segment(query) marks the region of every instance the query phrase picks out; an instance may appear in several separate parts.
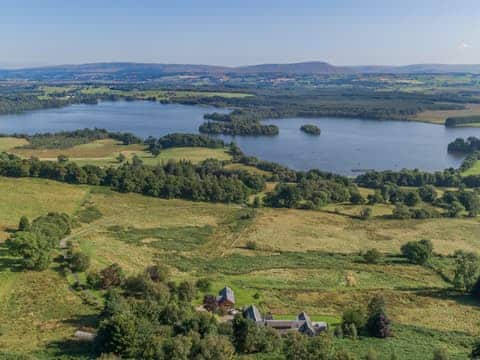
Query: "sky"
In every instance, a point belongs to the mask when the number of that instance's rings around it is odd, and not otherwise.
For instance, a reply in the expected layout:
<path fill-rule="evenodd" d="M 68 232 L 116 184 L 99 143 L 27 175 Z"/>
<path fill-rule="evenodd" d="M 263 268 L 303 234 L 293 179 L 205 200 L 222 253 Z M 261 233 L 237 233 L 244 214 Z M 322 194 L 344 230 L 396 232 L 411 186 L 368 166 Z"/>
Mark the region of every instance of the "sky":
<path fill-rule="evenodd" d="M 480 63 L 480 0 L 241 0 L 94 0 L 0 0 L 0 67 L 20 67 L 117 61 L 165 63 L 212 64 L 233 66 L 264 63 L 284 63 L 306 61 L 325 61 L 337 65 L 399 65 L 423 63 Z"/>

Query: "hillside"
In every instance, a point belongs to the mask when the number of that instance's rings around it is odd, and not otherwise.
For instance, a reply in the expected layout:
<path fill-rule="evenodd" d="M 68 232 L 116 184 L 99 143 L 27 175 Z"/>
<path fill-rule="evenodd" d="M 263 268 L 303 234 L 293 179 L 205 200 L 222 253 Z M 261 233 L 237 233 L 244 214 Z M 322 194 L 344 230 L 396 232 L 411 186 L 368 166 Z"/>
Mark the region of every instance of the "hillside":
<path fill-rule="evenodd" d="M 133 78 L 154 78 L 172 74 L 200 74 L 221 76 L 227 74 L 245 75 L 266 74 L 313 75 L 358 74 L 433 74 L 456 73 L 467 73 L 480 74 L 480 65 L 444 64 L 418 64 L 403 66 L 338 66 L 320 61 L 303 62 L 282 64 L 264 64 L 234 67 L 194 64 L 131 63 L 127 62 L 97 63 L 74 65 L 65 65 L 18 69 L 0 69 L 0 78 L 66 80 L 93 79 L 97 80 L 123 76 Z"/>

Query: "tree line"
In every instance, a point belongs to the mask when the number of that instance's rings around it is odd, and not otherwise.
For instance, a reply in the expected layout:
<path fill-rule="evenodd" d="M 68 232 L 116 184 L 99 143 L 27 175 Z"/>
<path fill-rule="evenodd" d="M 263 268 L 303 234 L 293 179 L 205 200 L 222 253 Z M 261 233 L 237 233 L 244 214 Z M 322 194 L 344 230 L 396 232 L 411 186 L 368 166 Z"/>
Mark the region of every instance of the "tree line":
<path fill-rule="evenodd" d="M 139 144 L 143 143 L 143 140 L 131 133 L 125 132 L 110 132 L 105 129 L 96 128 L 92 129 L 85 128 L 80 130 L 41 133 L 31 135 L 25 134 L 0 134 L 0 137 L 10 137 L 23 138 L 28 140 L 29 144 L 22 146 L 23 148 L 34 149 L 62 149 L 69 148 L 74 146 L 88 143 L 96 140 L 109 139 L 113 139 L 121 142 L 125 145 L 135 144 Z"/>
<path fill-rule="evenodd" d="M 480 116 L 476 115 L 472 115 L 474 116 L 451 117 L 447 118 L 445 122 L 445 126 L 448 127 L 455 127 L 467 124 L 471 124 L 480 123 Z"/>
<path fill-rule="evenodd" d="M 220 139 L 214 139 L 207 136 L 194 134 L 176 133 L 172 133 L 159 138 L 150 137 L 145 140 L 145 142 L 148 146 L 148 150 L 154 155 L 158 155 L 162 149 L 166 149 L 174 147 L 196 147 L 217 148 L 221 148 L 225 147 L 225 143 Z"/>
<path fill-rule="evenodd" d="M 480 150 L 480 139 L 473 136 L 471 136 L 466 139 L 460 138 L 455 139 L 454 141 L 448 144 L 448 152 L 467 153 L 471 153 Z"/>
<path fill-rule="evenodd" d="M 17 177 L 37 177 L 55 180 L 75 184 L 84 184 L 108 186 L 114 190 L 122 192 L 135 192 L 150 196 L 166 198 L 180 198 L 198 201 L 229 202 L 244 203 L 250 194 L 264 190 L 265 182 L 263 177 L 245 171 L 224 169 L 221 163 L 215 160 L 210 160 L 197 165 L 184 161 L 149 166 L 143 165 L 140 159 L 135 158 L 117 168 L 113 167 L 104 168 L 93 165 L 78 166 L 75 162 L 64 162 L 42 161 L 35 158 L 25 159 L 10 154 L 2 153 L 0 157 L 0 176 Z"/>

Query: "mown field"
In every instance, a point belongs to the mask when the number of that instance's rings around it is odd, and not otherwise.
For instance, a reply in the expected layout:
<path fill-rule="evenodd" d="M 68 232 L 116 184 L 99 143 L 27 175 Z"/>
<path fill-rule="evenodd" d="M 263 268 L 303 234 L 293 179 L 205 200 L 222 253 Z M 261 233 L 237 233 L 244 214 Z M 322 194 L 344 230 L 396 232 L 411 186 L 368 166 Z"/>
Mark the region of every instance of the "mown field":
<path fill-rule="evenodd" d="M 476 175 L 480 174 L 480 161 L 476 161 L 476 162 L 474 165 L 474 166 L 467 170 L 462 173 L 462 176 Z"/>
<path fill-rule="evenodd" d="M 444 124 L 446 119 L 450 117 L 460 117 L 467 116 L 480 115 L 480 104 L 466 104 L 465 109 L 457 110 L 434 110 L 424 111 L 417 114 L 417 115 L 411 119 L 413 120 L 434 123 L 440 124 Z"/>
<path fill-rule="evenodd" d="M 439 219 L 398 221 L 385 219 L 382 215 L 388 209 L 374 208 L 374 218 L 362 222 L 355 216 L 361 207 L 347 205 L 320 211 L 269 209 L 252 210 L 243 206 L 157 199 L 134 194 L 120 194 L 101 187 L 77 186 L 36 179 L 20 179 L 0 178 L 0 226 L 4 240 L 23 214 L 32 218 L 50 211 L 63 211 L 75 216 L 79 223 L 71 240 L 92 257 L 92 269 L 100 269 L 114 262 L 119 263 L 128 274 L 133 274 L 156 261 L 168 265 L 176 280 L 210 278 L 213 292 L 228 284 L 234 289 L 239 307 L 253 303 L 281 318 L 287 318 L 305 309 L 314 319 L 327 321 L 331 324 L 338 322 L 345 307 L 357 303 L 366 304 L 373 294 L 380 292 L 385 296 L 389 312 L 394 322 L 395 337 L 388 339 L 335 340 L 338 345 L 362 355 L 372 346 L 379 350 L 386 359 L 393 349 L 400 359 L 429 359 L 434 348 L 446 345 L 453 359 L 464 359 L 479 332 L 480 314 L 479 304 L 470 297 L 451 290 L 453 259 L 447 255 L 460 248 L 480 252 L 480 219 Z M 61 352 L 77 359 L 88 354 L 88 348 L 78 353 L 74 343 L 68 341 L 76 329 L 94 326 L 99 309 L 82 301 L 84 294 L 69 289 L 73 279 L 58 272 L 57 265 L 41 273 L 17 271 L 16 260 L 9 257 L 2 246 L 0 252 L 0 353 L 26 354 L 41 358 L 56 358 Z M 431 239 L 437 255 L 431 268 L 408 264 L 399 255 L 399 247 L 408 240 Z M 370 248 L 378 248 L 386 255 L 380 264 L 366 264 L 358 253 Z M 95 209 L 96 216 L 90 217 L 91 209 Z M 201 302 L 202 294 L 198 294 L 197 303 Z"/>
<path fill-rule="evenodd" d="M 120 164 L 117 158 L 122 153 L 128 161 L 136 154 L 145 164 L 152 165 L 171 160 L 175 161 L 186 160 L 196 163 L 200 162 L 208 158 L 216 158 L 220 160 L 228 160 L 231 158 L 226 149 L 194 148 L 189 147 L 179 148 L 173 148 L 162 150 L 158 156 L 154 156 L 150 153 L 146 151 L 144 146 L 139 144 L 123 145 L 119 142 L 111 139 L 99 140 L 65 149 L 30 149 L 21 147 L 29 143 L 24 139 L 19 139 L 6 137 L 0 139 L 0 152 L 3 151 L 15 154 L 19 156 L 27 158 L 33 156 L 37 157 L 42 160 L 57 160 L 58 155 L 63 155 L 68 156 L 71 161 L 74 161 L 80 165 L 91 164 L 102 166 L 117 166 Z"/>

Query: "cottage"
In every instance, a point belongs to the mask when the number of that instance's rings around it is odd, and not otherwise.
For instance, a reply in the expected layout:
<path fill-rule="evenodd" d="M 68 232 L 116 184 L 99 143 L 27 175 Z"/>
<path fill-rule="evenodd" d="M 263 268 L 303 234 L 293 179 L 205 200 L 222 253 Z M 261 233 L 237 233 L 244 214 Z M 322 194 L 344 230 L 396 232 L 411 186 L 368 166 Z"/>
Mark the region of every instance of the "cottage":
<path fill-rule="evenodd" d="M 235 298 L 234 293 L 232 289 L 226 286 L 220 291 L 218 296 L 217 298 L 217 302 L 219 307 L 230 308 L 234 307 L 235 303 Z"/>
<path fill-rule="evenodd" d="M 263 318 L 259 310 L 253 305 L 251 305 L 245 309 L 243 313 L 244 317 L 253 320 L 260 326 L 268 326 L 273 328 L 280 332 L 296 331 L 309 336 L 314 336 L 327 329 L 327 324 L 324 322 L 312 322 L 308 315 L 304 312 L 300 313 L 295 320 L 276 320 L 271 317 L 267 319 Z"/>

